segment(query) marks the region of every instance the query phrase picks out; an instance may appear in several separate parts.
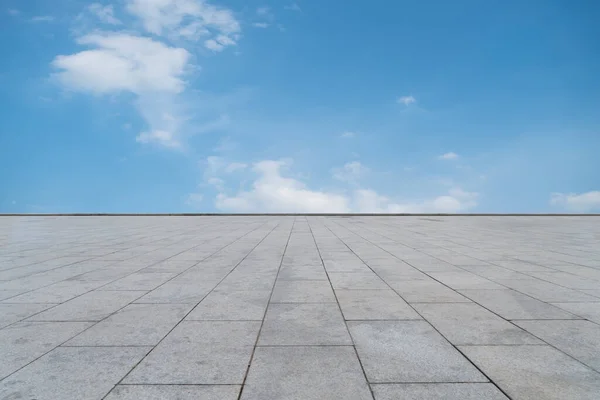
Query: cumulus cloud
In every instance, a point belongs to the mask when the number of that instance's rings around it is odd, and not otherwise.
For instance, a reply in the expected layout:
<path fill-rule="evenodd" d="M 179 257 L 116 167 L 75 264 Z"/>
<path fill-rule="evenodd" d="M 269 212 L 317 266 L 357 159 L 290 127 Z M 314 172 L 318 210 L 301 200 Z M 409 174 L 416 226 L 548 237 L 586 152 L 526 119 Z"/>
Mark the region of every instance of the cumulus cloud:
<path fill-rule="evenodd" d="M 311 213 L 315 212 L 334 213 L 345 213 L 350 211 L 348 200 L 345 196 L 329 192 L 310 190 L 301 182 L 295 179 L 282 176 L 281 171 L 290 164 L 285 161 L 264 160 L 253 165 L 253 171 L 260 176 L 253 182 L 251 190 L 241 191 L 232 197 L 220 192 L 216 199 L 216 207 L 222 211 L 243 212 L 302 212 Z"/>
<path fill-rule="evenodd" d="M 455 160 L 459 158 L 459 155 L 453 152 L 449 152 L 439 156 L 438 159 L 443 160 Z"/>
<path fill-rule="evenodd" d="M 411 95 L 407 96 L 404 96 L 400 97 L 397 99 L 397 103 L 407 106 L 416 102 L 416 98 Z"/>
<path fill-rule="evenodd" d="M 332 171 L 332 175 L 334 179 L 344 182 L 351 183 L 357 183 L 358 180 L 363 177 L 368 173 L 369 169 L 356 160 L 352 162 L 346 163 L 343 167 L 339 168 L 334 168 Z"/>
<path fill-rule="evenodd" d="M 116 18 L 113 6 L 93 3 L 77 19 L 84 28 L 77 28 L 77 43 L 87 49 L 71 54 L 56 56 L 52 62 L 54 79 L 69 90 L 100 95 L 110 95 L 122 93 L 130 93 L 136 96 L 134 104 L 149 126 L 135 138 L 140 143 L 151 143 L 174 149 L 184 148 L 183 130 L 189 135 L 217 129 L 227 122 L 226 117 L 221 116 L 215 121 L 191 128 L 188 122 L 191 118 L 187 99 L 193 96 L 186 89 L 189 76 L 201 68 L 193 64 L 191 53 L 185 48 L 196 44 L 191 41 L 203 39 L 206 47 L 217 52 L 236 44 L 240 34 L 240 25 L 231 10 L 213 5 L 204 0 L 124 0 L 125 9 L 140 20 L 147 34 L 139 33 L 102 31 L 90 26 L 90 15 L 96 26 L 99 21 L 107 25 L 120 26 L 122 21 Z M 167 44 L 165 38 L 183 40 L 173 40 L 178 45 Z M 195 110 L 194 115 L 198 116 L 201 112 Z M 82 34 L 88 30 L 95 33 Z"/>
<path fill-rule="evenodd" d="M 97 3 L 93 3 L 88 7 L 88 11 L 93 15 L 101 22 L 112 25 L 120 25 L 121 21 L 115 17 L 113 5 L 104 5 Z"/>
<path fill-rule="evenodd" d="M 550 203 L 555 206 L 559 206 L 569 211 L 576 212 L 581 212 L 600 211 L 600 191 L 592 191 L 579 194 L 573 193 L 568 194 L 562 193 L 552 193 L 551 196 Z"/>
<path fill-rule="evenodd" d="M 360 188 L 349 192 L 337 192 L 329 190 L 314 190 L 299 180 L 285 175 L 287 170 L 291 166 L 291 161 L 264 160 L 254 164 L 252 170 L 257 177 L 252 183 L 250 188 L 231 195 L 226 193 L 224 189 L 219 192 L 216 198 L 215 205 L 220 210 L 230 212 L 283 212 L 306 213 L 347 213 L 351 212 L 364 213 L 454 213 L 467 211 L 477 205 L 478 194 L 473 192 L 467 192 L 459 188 L 453 188 L 446 194 L 430 199 L 415 201 L 399 202 L 382 195 L 373 190 Z M 366 167 L 348 164 L 339 171 L 352 171 L 361 170 Z M 216 170 L 223 169 L 221 159 Z M 209 168 L 218 164 L 213 162 L 207 164 Z"/>
<path fill-rule="evenodd" d="M 138 94 L 150 92 L 165 92 L 180 93 L 184 88 L 185 84 L 182 78 L 185 72 L 190 56 L 189 52 L 182 48 L 170 47 L 162 43 L 149 38 L 123 33 L 103 32 L 84 36 L 77 39 L 77 43 L 92 48 L 70 55 L 58 55 L 51 64 L 58 71 L 55 75 L 65 86 L 73 90 L 92 92 L 98 94 L 102 94 L 126 91 Z"/>
<path fill-rule="evenodd" d="M 241 27 L 231 10 L 213 5 L 203 0 L 126 0 L 128 11 L 141 20 L 146 31 L 157 36 L 164 36 L 172 38 L 183 38 L 189 40 L 198 40 L 202 38 L 207 38 L 204 42 L 205 46 L 211 50 L 220 51 L 225 47 L 235 45 L 240 36 Z"/>

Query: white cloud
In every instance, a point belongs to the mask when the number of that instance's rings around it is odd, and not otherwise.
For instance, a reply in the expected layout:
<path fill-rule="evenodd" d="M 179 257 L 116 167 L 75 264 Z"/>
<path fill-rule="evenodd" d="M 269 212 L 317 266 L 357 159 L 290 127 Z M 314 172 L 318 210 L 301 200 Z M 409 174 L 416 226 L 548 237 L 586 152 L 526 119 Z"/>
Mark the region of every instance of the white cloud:
<path fill-rule="evenodd" d="M 597 210 L 600 211 L 600 191 L 591 191 L 579 194 L 572 193 L 568 194 L 562 193 L 552 193 L 550 201 L 551 205 L 560 206 L 570 211 L 577 212 L 588 212 Z"/>
<path fill-rule="evenodd" d="M 352 138 L 356 136 L 357 135 L 353 132 L 348 131 L 344 132 L 339 136 L 342 138 Z"/>
<path fill-rule="evenodd" d="M 20 14 L 20 11 L 16 9 L 9 9 L 8 8 L 7 13 L 12 16 L 16 16 Z"/>
<path fill-rule="evenodd" d="M 355 184 L 361 178 L 368 173 L 369 169 L 365 167 L 358 161 L 354 161 L 352 162 L 346 163 L 343 167 L 339 168 L 334 168 L 332 171 L 332 175 L 334 179 L 344 182 Z"/>
<path fill-rule="evenodd" d="M 350 211 L 347 197 L 337 194 L 310 190 L 301 182 L 292 178 L 286 178 L 281 175 L 281 169 L 290 164 L 284 161 L 265 160 L 254 164 L 253 169 L 259 176 L 254 182 L 251 190 L 240 192 L 233 196 L 229 196 L 221 192 L 216 199 L 216 207 L 222 211 L 243 212 L 318 212 L 345 213 Z"/>
<path fill-rule="evenodd" d="M 284 9 L 292 11 L 300 12 L 301 10 L 300 6 L 296 3 L 295 2 L 289 5 L 284 7 Z"/>
<path fill-rule="evenodd" d="M 142 132 L 136 137 L 136 141 L 142 143 L 152 143 L 164 146 L 170 148 L 180 148 L 182 144 L 178 141 L 173 132 L 167 131 L 157 130 L 150 132 Z"/>
<path fill-rule="evenodd" d="M 397 99 L 397 103 L 407 106 L 416 102 L 416 98 L 411 95 L 407 96 L 404 96 L 400 97 Z"/>
<path fill-rule="evenodd" d="M 455 160 L 459 158 L 459 155 L 453 152 L 449 152 L 439 156 L 438 159 L 443 160 Z"/>
<path fill-rule="evenodd" d="M 233 173 L 237 171 L 243 170 L 247 168 L 247 164 L 243 163 L 234 162 L 232 163 L 231 163 L 224 168 L 225 172 L 229 173 Z"/>
<path fill-rule="evenodd" d="M 219 51 L 225 47 L 235 45 L 240 35 L 241 28 L 232 11 L 226 8 L 215 6 L 203 0 L 127 0 L 127 10 L 133 15 L 140 19 L 146 31 L 155 35 L 173 38 L 184 38 L 190 40 L 198 40 L 202 37 L 210 36 L 205 41 L 205 46 L 212 50 Z"/>
<path fill-rule="evenodd" d="M 97 3 L 92 3 L 88 8 L 89 12 L 97 17 L 99 21 L 107 24 L 114 25 L 120 25 L 121 21 L 114 16 L 114 10 L 113 5 L 104 5 Z"/>
<path fill-rule="evenodd" d="M 261 7 L 257 8 L 256 13 L 257 15 L 262 16 L 266 16 L 270 15 L 270 8 L 266 6 Z"/>
<path fill-rule="evenodd" d="M 264 160 L 253 165 L 253 170 L 257 175 L 250 189 L 241 191 L 234 195 L 229 195 L 222 189 L 216 198 L 215 205 L 219 210 L 233 212 L 287 212 L 310 213 L 346 213 L 350 212 L 367 213 L 454 213 L 467 211 L 477 205 L 478 193 L 467 192 L 459 188 L 453 188 L 447 194 L 430 199 L 411 202 L 397 202 L 370 189 L 358 189 L 348 193 L 318 190 L 312 190 L 299 180 L 284 176 L 284 170 L 291 165 L 291 161 L 284 161 Z M 364 166 L 350 167 L 349 170 L 362 170 Z M 222 165 L 220 158 L 218 165 Z"/>
<path fill-rule="evenodd" d="M 58 55 L 51 65 L 60 71 L 54 74 L 65 86 L 73 90 L 91 92 L 97 94 L 102 94 L 126 91 L 138 94 L 149 92 L 165 92 L 180 93 L 184 88 L 185 84 L 182 78 L 185 73 L 190 55 L 186 49 L 171 47 L 146 37 L 136 36 L 124 33 L 116 33 L 102 32 L 81 37 L 76 41 L 82 45 L 87 45 L 95 48 L 70 55 Z"/>
<path fill-rule="evenodd" d="M 198 207 L 203 200 L 204 198 L 203 194 L 199 193 L 193 193 L 189 195 L 188 195 L 185 202 L 188 206 L 197 207 Z"/>
<path fill-rule="evenodd" d="M 31 22 L 52 22 L 56 19 L 52 16 L 35 16 L 30 19 Z"/>
<path fill-rule="evenodd" d="M 253 23 L 252 26 L 259 28 L 268 28 L 270 24 L 262 22 L 256 22 L 258 23 Z"/>

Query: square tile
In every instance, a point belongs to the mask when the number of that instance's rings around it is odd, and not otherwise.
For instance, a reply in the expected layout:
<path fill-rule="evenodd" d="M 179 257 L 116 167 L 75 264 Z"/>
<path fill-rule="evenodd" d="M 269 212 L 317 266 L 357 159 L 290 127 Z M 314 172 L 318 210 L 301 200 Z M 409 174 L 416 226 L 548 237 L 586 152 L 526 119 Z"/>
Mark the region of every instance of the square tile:
<path fill-rule="evenodd" d="M 389 290 L 336 290 L 336 294 L 345 319 L 350 320 L 395 320 L 422 319 L 404 300 L 393 291 Z"/>

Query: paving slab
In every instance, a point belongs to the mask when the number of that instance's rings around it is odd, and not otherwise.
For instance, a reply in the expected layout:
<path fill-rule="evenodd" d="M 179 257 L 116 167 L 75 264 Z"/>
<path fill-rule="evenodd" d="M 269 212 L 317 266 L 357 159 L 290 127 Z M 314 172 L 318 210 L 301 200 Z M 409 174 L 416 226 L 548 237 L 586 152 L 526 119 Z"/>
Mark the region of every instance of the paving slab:
<path fill-rule="evenodd" d="M 553 346 L 568 354 L 597 371 L 600 371 L 600 325 L 588 321 L 580 320 L 550 320 L 548 321 L 515 321 L 516 324 L 531 333 Z"/>
<path fill-rule="evenodd" d="M 175 327 L 191 309 L 192 305 L 170 304 L 131 304 L 116 312 L 66 343 L 65 346 L 153 346 L 163 339 L 169 331 Z"/>
<path fill-rule="evenodd" d="M 409 303 L 418 302 L 472 302 L 470 300 L 459 293 L 432 279 L 428 278 L 427 280 L 410 280 L 395 282 L 391 282 L 390 285 L 399 295 Z"/>
<path fill-rule="evenodd" d="M 581 317 L 567 312 L 556 306 L 546 303 L 512 290 L 460 290 L 460 293 L 475 302 L 506 319 L 510 320 L 519 319 L 581 319 Z"/>
<path fill-rule="evenodd" d="M 237 400 L 241 386 L 237 385 L 117 385 L 104 400 L 204 400 Z"/>
<path fill-rule="evenodd" d="M 1 380 L 58 346 L 90 327 L 93 323 L 83 322 L 20 322 L 0 330 L 0 373 L 0 380 Z"/>
<path fill-rule="evenodd" d="M 41 312 L 55 306 L 55 304 L 14 304 L 0 303 L 0 329 L 11 324 L 25 319 L 33 315 Z"/>
<path fill-rule="evenodd" d="M 524 330 L 501 318 L 484 308 L 474 303 L 436 304 L 419 303 L 414 305 L 417 311 L 452 343 L 456 345 L 461 345 L 524 344 L 545 344 Z"/>
<path fill-rule="evenodd" d="M 370 400 L 372 397 L 354 349 L 350 346 L 329 346 L 317 347 L 292 346 L 288 347 L 257 347 L 241 397 L 242 400 L 284 399 L 293 400 L 319 400 L 323 399 L 334 400 Z"/>
<path fill-rule="evenodd" d="M 578 316 L 582 318 L 588 319 L 600 325 L 600 303 L 596 302 L 575 302 L 563 303 L 557 302 L 559 303 L 552 303 L 553 305 L 569 312 Z"/>
<path fill-rule="evenodd" d="M 399 320 L 422 319 L 395 291 L 389 290 L 336 290 L 336 294 L 345 320 Z"/>
<path fill-rule="evenodd" d="M 597 399 L 600 392 L 600 374 L 563 353 L 549 346 L 525 346 L 460 346 L 461 351 L 512 398 L 520 400 L 565 400 L 590 400 Z"/>
<path fill-rule="evenodd" d="M 146 291 L 93 291 L 80 296 L 31 317 L 27 320 L 34 321 L 99 321 L 103 319 L 144 295 Z"/>
<path fill-rule="evenodd" d="M 490 383 L 434 383 L 432 384 L 375 384 L 371 385 L 374 394 L 375 400 L 509 400 L 497 387 Z"/>
<path fill-rule="evenodd" d="M 85 348 L 57 348 L 0 382 L 0 399 L 25 399 L 48 400 L 64 399 L 93 400 L 103 398 L 124 375 L 147 354 L 150 348 L 140 347 L 89 347 Z"/>
<path fill-rule="evenodd" d="M 260 326 L 260 322 L 248 321 L 183 321 L 127 376 L 123 382 L 129 384 L 230 384 L 242 384 Z"/>
<path fill-rule="evenodd" d="M 357 349 L 358 354 L 370 383 L 433 382 L 487 382 L 486 378 L 465 358 L 449 343 L 425 321 L 349 321 L 348 326 Z"/>
<path fill-rule="evenodd" d="M 186 318 L 188 320 L 251 320 L 262 321 L 265 313 L 271 292 L 267 291 L 224 291 L 217 289 L 203 299 Z"/>
<path fill-rule="evenodd" d="M 333 290 L 329 281 L 317 280 L 318 281 L 298 280 L 278 280 L 275 285 L 271 302 L 276 303 L 307 303 L 336 302 Z"/>
<path fill-rule="evenodd" d="M 369 289 L 376 290 L 389 289 L 388 285 L 373 272 L 352 272 L 348 273 L 344 272 L 330 272 L 329 277 L 332 285 L 335 290 L 341 289 L 350 290 L 367 290 Z"/>
<path fill-rule="evenodd" d="M 337 303 L 313 303 L 285 304 L 271 303 L 268 308 L 258 343 L 259 346 L 274 345 L 352 345 L 350 337 Z"/>

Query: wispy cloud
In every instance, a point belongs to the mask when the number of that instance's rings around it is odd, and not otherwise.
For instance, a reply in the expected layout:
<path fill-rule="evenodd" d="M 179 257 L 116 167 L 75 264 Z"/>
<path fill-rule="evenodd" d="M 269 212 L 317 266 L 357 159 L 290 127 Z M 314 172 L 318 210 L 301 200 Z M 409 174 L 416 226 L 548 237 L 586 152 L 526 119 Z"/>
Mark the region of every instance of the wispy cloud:
<path fill-rule="evenodd" d="M 20 14 L 20 11 L 16 9 L 9 9 L 8 8 L 7 13 L 12 16 L 16 16 Z"/>
<path fill-rule="evenodd" d="M 438 156 L 439 161 L 440 160 L 455 160 L 459 158 L 459 155 L 453 152 L 449 152 Z"/>
<path fill-rule="evenodd" d="M 352 162 L 346 163 L 343 167 L 339 168 L 334 168 L 332 171 L 332 177 L 337 180 L 351 184 L 355 184 L 368 173 L 369 169 L 356 160 Z"/>
<path fill-rule="evenodd" d="M 404 96 L 400 97 L 397 99 L 397 103 L 407 106 L 416 102 L 416 98 L 411 95 L 407 96 Z"/>
<path fill-rule="evenodd" d="M 52 22 L 56 19 L 52 16 L 35 16 L 31 18 L 30 21 L 35 23 L 36 22 Z"/>
<path fill-rule="evenodd" d="M 268 23 L 260 22 L 256 22 L 251 25 L 258 28 L 268 28 L 270 25 Z"/>
<path fill-rule="evenodd" d="M 141 21 L 147 34 L 133 33 L 129 31 L 108 31 L 86 26 L 86 30 L 94 33 L 79 34 L 76 43 L 87 48 L 77 53 L 56 56 L 52 63 L 55 80 L 68 90 L 97 95 L 110 95 L 128 93 L 135 95 L 134 104 L 148 125 L 147 129 L 137 135 L 136 141 L 145 144 L 155 144 L 171 149 L 181 149 L 185 147 L 183 132 L 188 125 L 189 117 L 186 104 L 189 77 L 201 70 L 188 48 L 193 49 L 199 40 L 203 40 L 205 47 L 216 52 L 223 51 L 226 47 L 235 45 L 240 36 L 240 25 L 230 9 L 214 6 L 202 0 L 125 0 L 125 10 Z M 93 2 L 82 15 L 87 23 L 90 15 L 95 16 L 95 21 L 114 26 L 121 25 L 121 20 L 116 17 L 113 7 Z M 217 129 L 227 122 L 227 117 L 222 115 L 207 123 L 189 128 L 190 134 Z"/>
<path fill-rule="evenodd" d="M 581 212 L 600 211 L 600 191 L 592 191 L 578 194 L 574 193 L 564 194 L 566 193 L 551 193 L 550 205 L 559 206 L 569 211 L 576 212 Z"/>
<path fill-rule="evenodd" d="M 345 138 L 347 139 L 352 138 L 356 136 L 356 133 L 349 131 L 344 131 L 340 136 L 341 138 Z"/>
<path fill-rule="evenodd" d="M 297 12 L 300 12 L 301 10 L 300 6 L 295 2 L 294 2 L 289 5 L 285 6 L 284 5 L 284 9 Z"/>

